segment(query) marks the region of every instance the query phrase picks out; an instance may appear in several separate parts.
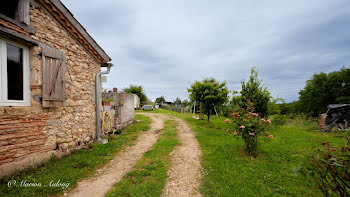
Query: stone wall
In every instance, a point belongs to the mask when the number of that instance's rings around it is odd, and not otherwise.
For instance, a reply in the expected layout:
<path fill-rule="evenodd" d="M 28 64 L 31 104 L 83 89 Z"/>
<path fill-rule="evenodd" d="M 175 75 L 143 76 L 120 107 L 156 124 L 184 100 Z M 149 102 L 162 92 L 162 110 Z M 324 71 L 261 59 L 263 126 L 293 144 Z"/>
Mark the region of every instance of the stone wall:
<path fill-rule="evenodd" d="M 30 76 L 31 98 L 31 105 L 27 107 L 0 107 L 0 176 L 6 176 L 13 173 L 16 170 L 20 170 L 30 165 L 34 165 L 48 159 L 53 154 L 59 155 L 68 154 L 77 148 L 91 142 L 95 139 L 96 131 L 96 126 L 95 85 L 95 74 L 100 71 L 100 65 L 72 36 L 41 7 L 37 5 L 31 5 L 30 14 L 30 25 L 35 28 L 35 34 L 31 38 L 51 47 L 62 50 L 66 53 L 66 59 L 67 70 L 65 75 L 66 79 L 66 96 L 65 107 L 55 108 L 43 108 L 41 103 L 42 89 L 42 75 L 41 46 L 30 47 Z"/>
<path fill-rule="evenodd" d="M 116 95 L 116 99 L 115 100 L 118 105 L 116 109 L 116 115 L 118 119 L 118 124 L 120 124 L 122 128 L 123 127 L 128 126 L 128 125 L 133 123 L 134 119 L 134 98 L 133 94 L 125 93 L 120 93 Z"/>
<path fill-rule="evenodd" d="M 107 93 L 103 93 L 102 96 L 105 99 L 109 98 L 113 98 L 115 100 L 112 102 L 102 103 L 103 105 L 103 110 L 107 111 L 111 114 L 113 121 L 113 126 L 118 128 L 122 128 L 127 126 L 133 123 L 134 119 L 134 109 L 135 103 L 134 94 L 125 93 L 121 92 L 117 92 L 117 88 L 113 88 L 113 92 L 111 91 Z M 116 118 L 118 118 L 118 126 L 116 126 L 114 120 Z"/>

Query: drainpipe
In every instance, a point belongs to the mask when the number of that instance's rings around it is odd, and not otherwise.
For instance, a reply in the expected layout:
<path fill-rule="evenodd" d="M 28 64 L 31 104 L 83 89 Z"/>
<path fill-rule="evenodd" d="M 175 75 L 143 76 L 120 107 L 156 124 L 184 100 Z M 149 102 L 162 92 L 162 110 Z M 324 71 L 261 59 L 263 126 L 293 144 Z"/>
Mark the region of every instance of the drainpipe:
<path fill-rule="evenodd" d="M 101 127 L 100 110 L 100 76 L 103 74 L 108 74 L 110 72 L 110 68 L 114 65 L 110 63 L 108 63 L 104 64 L 107 65 L 107 71 L 100 72 L 96 74 L 96 112 L 97 130 L 97 140 L 100 141 L 101 141 Z"/>

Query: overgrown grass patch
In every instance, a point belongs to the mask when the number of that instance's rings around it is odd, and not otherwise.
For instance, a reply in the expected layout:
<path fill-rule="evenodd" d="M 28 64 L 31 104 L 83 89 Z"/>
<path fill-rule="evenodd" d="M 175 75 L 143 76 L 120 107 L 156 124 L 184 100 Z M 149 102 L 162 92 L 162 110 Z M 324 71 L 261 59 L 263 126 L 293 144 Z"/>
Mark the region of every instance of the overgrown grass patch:
<path fill-rule="evenodd" d="M 287 125 L 279 126 L 273 125 L 268 134 L 274 135 L 274 139 L 270 140 L 265 136 L 259 137 L 258 144 L 258 150 L 259 154 L 257 158 L 250 157 L 245 153 L 243 140 L 234 138 L 232 133 L 226 133 L 227 125 L 224 121 L 225 117 L 220 117 L 212 116 L 209 123 L 205 120 L 192 119 L 192 115 L 173 112 L 160 109 L 152 113 L 164 113 L 173 115 L 182 118 L 189 124 L 196 135 L 202 150 L 201 162 L 203 170 L 200 191 L 205 196 L 323 196 L 315 187 L 314 189 L 315 184 L 312 179 L 301 174 L 299 170 L 306 162 L 310 162 L 308 156 L 314 146 L 317 146 L 324 142 L 332 142 L 332 145 L 345 145 L 345 139 L 338 134 L 318 132 L 314 122 L 299 119 L 289 120 Z"/>
<path fill-rule="evenodd" d="M 166 180 L 167 176 L 167 170 L 169 166 L 170 157 L 170 153 L 173 149 L 179 142 L 177 138 L 176 125 L 175 121 L 171 120 L 166 120 L 164 130 L 161 134 L 160 138 L 156 143 L 151 150 L 145 153 L 143 158 L 137 162 L 137 163 L 130 172 L 126 174 L 120 182 L 116 184 L 116 186 L 108 192 L 107 196 L 160 196 Z"/>
<path fill-rule="evenodd" d="M 60 187 L 50 187 L 49 185 L 52 180 L 54 184 L 58 182 L 63 183 L 69 183 L 68 190 L 74 188 L 80 179 L 90 176 L 95 172 L 96 168 L 100 166 L 113 158 L 123 147 L 132 145 L 135 141 L 140 133 L 149 130 L 149 126 L 151 122 L 150 118 L 142 115 L 136 115 L 135 118 L 139 121 L 123 130 L 122 134 L 110 139 L 108 144 L 93 144 L 89 150 L 83 149 L 77 151 L 71 155 L 60 159 L 54 157 L 49 161 L 38 167 L 26 170 L 17 175 L 10 178 L 12 179 L 1 180 L 0 189 L 0 196 L 50 196 L 60 194 L 65 190 Z M 22 181 L 26 181 L 28 183 L 41 183 L 42 187 L 20 187 L 19 185 Z M 8 182 L 15 180 L 19 187 L 8 187 Z"/>

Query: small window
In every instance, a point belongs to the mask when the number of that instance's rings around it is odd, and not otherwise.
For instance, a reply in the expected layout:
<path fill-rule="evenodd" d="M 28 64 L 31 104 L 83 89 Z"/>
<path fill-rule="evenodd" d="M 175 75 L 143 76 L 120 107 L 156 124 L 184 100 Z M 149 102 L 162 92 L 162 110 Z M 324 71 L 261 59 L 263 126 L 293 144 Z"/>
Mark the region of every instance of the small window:
<path fill-rule="evenodd" d="M 0 82 L 1 80 L 0 89 L 1 87 L 0 96 L 0 106 L 29 106 L 30 102 L 29 77 L 29 64 L 28 48 L 26 47 L 10 41 L 0 39 Z"/>
<path fill-rule="evenodd" d="M 0 11 L 0 18 L 15 24 L 15 25 L 19 25 L 15 23 L 18 22 L 22 24 L 30 25 L 30 18 L 29 14 L 30 6 L 30 0 L 7 0 L 1 2 Z"/>
<path fill-rule="evenodd" d="M 16 12 L 18 8 L 18 6 L 19 0 L 9 0 L 2 2 L 0 8 L 0 13 L 4 15 L 13 19 L 17 18 L 16 17 Z"/>
<path fill-rule="evenodd" d="M 23 49 L 19 47 L 9 44 L 7 44 L 7 80 L 8 92 L 7 99 L 10 100 L 23 100 Z"/>

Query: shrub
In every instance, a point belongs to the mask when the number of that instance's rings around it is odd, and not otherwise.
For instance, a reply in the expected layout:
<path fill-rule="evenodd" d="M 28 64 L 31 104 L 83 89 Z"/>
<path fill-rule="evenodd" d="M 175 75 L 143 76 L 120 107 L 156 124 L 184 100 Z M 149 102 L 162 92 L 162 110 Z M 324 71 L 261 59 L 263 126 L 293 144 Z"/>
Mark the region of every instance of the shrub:
<path fill-rule="evenodd" d="M 329 142 L 322 143 L 322 147 L 318 149 L 312 154 L 311 158 L 312 158 L 311 162 L 306 169 L 307 174 L 311 176 L 316 182 L 318 188 L 322 191 L 325 196 L 330 196 L 332 192 L 333 192 L 342 196 L 350 196 L 350 142 L 349 137 L 346 137 L 347 141 L 347 145 L 343 147 L 332 147 Z"/>
<path fill-rule="evenodd" d="M 105 98 L 101 100 L 104 102 L 114 102 L 114 99 L 112 98 Z"/>
<path fill-rule="evenodd" d="M 167 104 L 161 104 L 160 107 L 161 108 L 169 110 L 171 110 L 171 106 Z"/>
<path fill-rule="evenodd" d="M 287 120 L 288 119 L 286 115 L 278 114 L 276 115 L 275 115 L 273 119 L 274 123 L 274 124 L 278 125 L 282 125 L 286 124 Z"/>
<path fill-rule="evenodd" d="M 241 136 L 241 137 L 244 141 L 246 145 L 246 149 L 250 156 L 251 155 L 252 155 L 256 152 L 258 143 L 257 144 L 258 136 L 261 134 L 266 131 L 266 130 L 269 126 L 271 122 L 270 120 L 266 120 L 260 117 L 260 115 L 256 113 L 252 113 L 254 110 L 254 106 L 252 102 L 248 101 L 246 105 L 246 107 L 241 109 L 237 112 L 232 111 L 230 115 L 232 119 L 231 127 L 226 131 L 228 132 L 233 131 L 234 136 Z M 224 120 L 228 123 L 230 123 L 230 119 L 228 119 Z M 272 135 L 268 136 L 272 139 L 273 137 Z"/>

